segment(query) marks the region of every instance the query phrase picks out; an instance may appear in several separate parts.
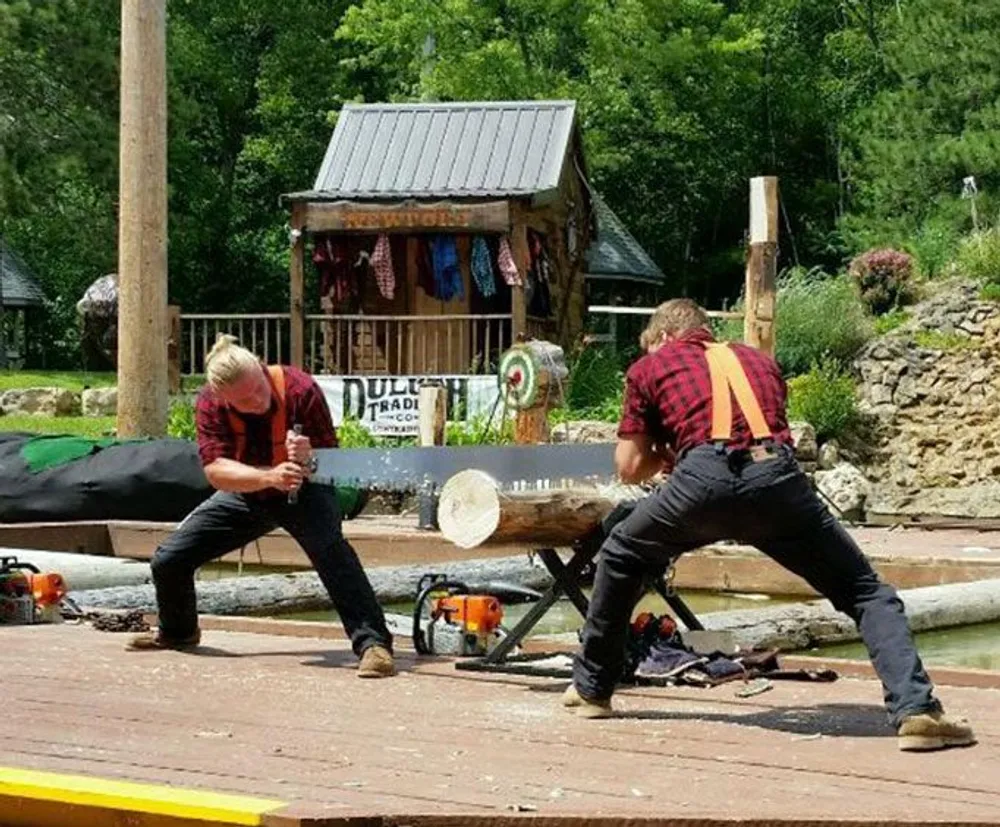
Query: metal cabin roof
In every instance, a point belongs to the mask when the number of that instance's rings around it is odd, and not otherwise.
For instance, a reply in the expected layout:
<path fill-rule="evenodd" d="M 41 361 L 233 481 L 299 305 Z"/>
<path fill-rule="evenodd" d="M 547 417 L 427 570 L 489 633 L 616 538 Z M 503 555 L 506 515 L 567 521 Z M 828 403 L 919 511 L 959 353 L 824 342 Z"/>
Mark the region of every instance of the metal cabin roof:
<path fill-rule="evenodd" d="M 312 200 L 426 198 L 468 198 L 529 196 L 557 189 L 564 160 L 569 149 L 575 122 L 575 101 L 520 101 L 514 102 L 415 103 L 405 104 L 347 104 L 343 107 L 312 191 L 289 194 L 289 200 Z"/>
<path fill-rule="evenodd" d="M 5 243 L 0 237 L 0 306 L 9 307 L 23 307 L 41 305 L 44 300 L 44 295 L 39 285 L 30 273 L 21 259 Z"/>
<path fill-rule="evenodd" d="M 592 193 L 597 225 L 596 237 L 588 249 L 586 256 L 586 276 L 590 279 L 602 279 L 629 280 L 663 284 L 665 280 L 665 275 L 599 195 Z"/>

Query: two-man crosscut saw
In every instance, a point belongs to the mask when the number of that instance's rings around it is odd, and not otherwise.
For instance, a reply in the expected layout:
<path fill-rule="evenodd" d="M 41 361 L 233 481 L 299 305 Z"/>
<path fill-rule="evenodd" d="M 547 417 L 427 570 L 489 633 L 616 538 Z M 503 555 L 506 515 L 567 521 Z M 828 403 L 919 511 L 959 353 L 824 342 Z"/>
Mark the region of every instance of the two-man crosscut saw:
<path fill-rule="evenodd" d="M 428 487 L 439 488 L 451 477 L 463 470 L 476 469 L 493 476 L 502 490 L 529 490 L 570 487 L 583 484 L 592 485 L 614 484 L 614 443 L 564 444 L 485 446 L 439 446 L 392 448 L 320 449 L 315 452 L 318 464 L 311 480 L 323 484 L 400 491 L 417 491 Z"/>

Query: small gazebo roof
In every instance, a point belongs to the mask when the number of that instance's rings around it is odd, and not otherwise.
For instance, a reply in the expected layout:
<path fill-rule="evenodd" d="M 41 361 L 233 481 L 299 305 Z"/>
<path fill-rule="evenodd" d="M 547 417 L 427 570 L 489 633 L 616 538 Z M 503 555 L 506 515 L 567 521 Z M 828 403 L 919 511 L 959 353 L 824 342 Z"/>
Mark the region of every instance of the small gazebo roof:
<path fill-rule="evenodd" d="M 606 203 L 598 194 L 592 193 L 597 226 L 596 237 L 588 249 L 586 257 L 586 275 L 588 279 L 612 279 L 618 281 L 635 281 L 662 285 L 667 277 Z"/>
<path fill-rule="evenodd" d="M 6 243 L 0 236 L 0 306 L 18 308 L 41 305 L 44 301 L 44 294 L 39 284 L 23 261 Z"/>

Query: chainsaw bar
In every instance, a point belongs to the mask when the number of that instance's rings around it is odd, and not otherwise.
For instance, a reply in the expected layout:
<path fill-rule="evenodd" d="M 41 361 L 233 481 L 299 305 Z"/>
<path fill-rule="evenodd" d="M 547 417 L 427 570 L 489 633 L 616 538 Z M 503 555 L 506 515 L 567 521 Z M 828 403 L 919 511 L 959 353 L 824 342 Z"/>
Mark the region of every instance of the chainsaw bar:
<path fill-rule="evenodd" d="M 371 488 L 392 491 L 411 491 L 440 486 L 457 473 L 469 469 L 481 470 L 493 477 L 503 490 L 530 490 L 569 487 L 582 484 L 596 485 L 611 484 L 615 480 L 613 443 L 594 444 L 479 446 L 449 446 L 393 448 L 321 449 L 314 451 L 319 464 L 311 479 L 323 484 Z"/>

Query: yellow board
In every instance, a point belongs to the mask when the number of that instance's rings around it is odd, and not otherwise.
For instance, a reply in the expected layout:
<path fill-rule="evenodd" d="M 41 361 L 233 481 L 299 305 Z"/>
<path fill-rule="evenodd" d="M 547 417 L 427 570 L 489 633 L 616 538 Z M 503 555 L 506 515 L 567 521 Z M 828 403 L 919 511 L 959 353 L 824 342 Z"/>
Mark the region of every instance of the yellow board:
<path fill-rule="evenodd" d="M 0 795 L 144 813 L 238 825 L 260 825 L 264 814 L 286 806 L 286 802 L 158 785 L 152 785 L 98 778 L 0 767 Z"/>

